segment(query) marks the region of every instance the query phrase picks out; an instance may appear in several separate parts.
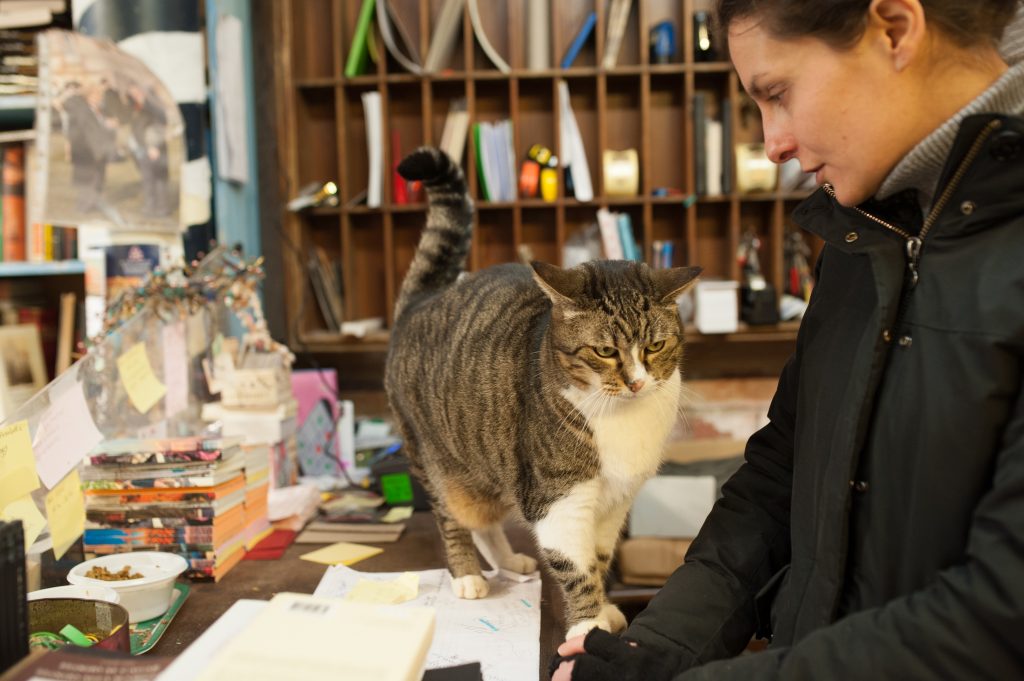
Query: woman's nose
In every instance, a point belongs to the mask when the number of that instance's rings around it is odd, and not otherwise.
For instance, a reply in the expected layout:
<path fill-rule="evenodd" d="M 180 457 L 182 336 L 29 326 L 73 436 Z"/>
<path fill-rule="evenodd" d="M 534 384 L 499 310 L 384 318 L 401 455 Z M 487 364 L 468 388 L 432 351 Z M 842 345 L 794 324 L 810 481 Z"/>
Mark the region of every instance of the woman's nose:
<path fill-rule="evenodd" d="M 797 147 L 795 138 L 789 132 L 779 128 L 780 127 L 765 121 L 764 127 L 765 141 L 765 150 L 767 155 L 770 160 L 777 164 L 782 164 L 796 156 Z"/>

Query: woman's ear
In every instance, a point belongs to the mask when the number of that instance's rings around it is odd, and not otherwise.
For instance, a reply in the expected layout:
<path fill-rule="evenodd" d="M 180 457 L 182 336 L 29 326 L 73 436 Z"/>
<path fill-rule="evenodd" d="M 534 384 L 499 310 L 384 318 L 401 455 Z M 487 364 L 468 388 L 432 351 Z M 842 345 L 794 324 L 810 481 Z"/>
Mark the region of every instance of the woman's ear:
<path fill-rule="evenodd" d="M 868 10 L 868 30 L 874 29 L 884 36 L 884 47 L 896 71 L 902 71 L 910 64 L 923 48 L 926 36 L 926 24 L 924 10 L 919 0 L 872 0 Z"/>

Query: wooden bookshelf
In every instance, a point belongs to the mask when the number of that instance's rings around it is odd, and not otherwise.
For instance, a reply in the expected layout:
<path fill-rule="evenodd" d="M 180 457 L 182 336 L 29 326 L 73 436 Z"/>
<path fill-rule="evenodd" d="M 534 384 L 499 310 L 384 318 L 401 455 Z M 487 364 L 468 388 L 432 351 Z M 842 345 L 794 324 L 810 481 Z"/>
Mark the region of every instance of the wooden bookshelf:
<path fill-rule="evenodd" d="M 366 128 L 360 94 L 375 89 L 382 93 L 386 169 L 392 168 L 391 131 L 398 130 L 403 156 L 417 146 L 439 142 L 451 100 L 465 96 L 471 122 L 512 119 L 516 156 L 522 160 L 531 144 L 542 143 L 559 154 L 558 80 L 566 79 L 590 166 L 596 199 L 583 203 L 565 195 L 563 185 L 554 203 L 532 198 L 494 204 L 480 199 L 473 145 L 468 141 L 462 163 L 478 210 L 468 267 L 474 270 L 517 259 L 519 246 L 529 246 L 536 258 L 559 264 L 566 239 L 595 221 L 597 207 L 629 212 L 645 257 L 650 259 L 653 240 L 673 240 L 676 265 L 700 264 L 708 277 L 740 279 L 736 253 L 743 231 L 753 229 L 764 243 L 760 259 L 766 276 L 781 292 L 783 281 L 783 244 L 790 212 L 803 196 L 777 193 L 701 197 L 693 203 L 684 201 L 695 189 L 693 97 L 697 91 L 710 92 L 717 106 L 731 107 L 735 142 L 760 133 L 760 124 L 741 103 L 739 80 L 728 62 L 693 62 L 692 13 L 709 6 L 710 0 L 634 0 L 616 68 L 601 68 L 608 0 L 551 0 L 552 63 L 557 65 L 588 12 L 597 11 L 596 29 L 570 69 L 526 70 L 525 0 L 481 0 L 479 7 L 487 37 L 512 67 L 509 75 L 496 70 L 474 39 L 469 12 L 464 10 L 459 42 L 447 71 L 423 76 L 408 73 L 389 56 L 378 34 L 379 59 L 368 74 L 345 79 L 344 64 L 363 0 L 285 0 L 274 3 L 278 66 L 275 81 L 284 194 L 290 197 L 309 182 L 332 180 L 339 184 L 340 206 L 284 215 L 285 305 L 291 346 L 317 353 L 382 350 L 387 337 L 356 341 L 326 331 L 304 265 L 310 246 L 320 246 L 341 262 L 346 320 L 383 316 L 391 324 L 392 304 L 415 249 L 424 220 L 424 206 L 393 204 L 390 169 L 385 172 L 382 207 L 370 209 L 357 201 L 368 180 Z M 633 198 L 604 197 L 601 150 L 637 148 L 640 159 L 640 193 Z M 423 57 L 444 0 L 389 0 L 392 9 L 406 20 Z M 675 25 L 677 49 L 673 64 L 649 64 L 647 28 L 666 18 Z M 713 339 L 726 344 L 744 340 L 793 344 L 795 324 L 757 327 Z M 653 196 L 659 186 L 682 190 L 679 196 Z"/>

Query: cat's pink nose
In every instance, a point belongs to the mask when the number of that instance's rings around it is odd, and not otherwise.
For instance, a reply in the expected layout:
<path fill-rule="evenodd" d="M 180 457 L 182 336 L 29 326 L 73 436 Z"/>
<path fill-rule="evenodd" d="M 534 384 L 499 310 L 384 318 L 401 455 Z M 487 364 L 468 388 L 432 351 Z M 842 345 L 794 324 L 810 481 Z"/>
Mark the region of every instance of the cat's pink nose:
<path fill-rule="evenodd" d="M 645 381 L 642 379 L 638 379 L 628 384 L 630 391 L 636 393 L 640 391 L 643 387 L 645 385 Z"/>

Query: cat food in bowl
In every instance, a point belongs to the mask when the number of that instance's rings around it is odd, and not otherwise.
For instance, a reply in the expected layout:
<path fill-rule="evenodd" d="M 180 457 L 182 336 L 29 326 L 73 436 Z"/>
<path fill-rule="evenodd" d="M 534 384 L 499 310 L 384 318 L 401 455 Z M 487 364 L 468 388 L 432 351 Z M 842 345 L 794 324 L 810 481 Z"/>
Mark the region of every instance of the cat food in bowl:
<path fill-rule="evenodd" d="M 132 623 L 148 620 L 162 615 L 169 608 L 175 580 L 188 566 L 187 561 L 179 555 L 162 552 L 136 552 L 101 556 L 81 563 L 73 568 L 68 575 L 68 580 L 72 585 L 106 587 L 118 592 L 122 604 L 128 611 Z"/>

